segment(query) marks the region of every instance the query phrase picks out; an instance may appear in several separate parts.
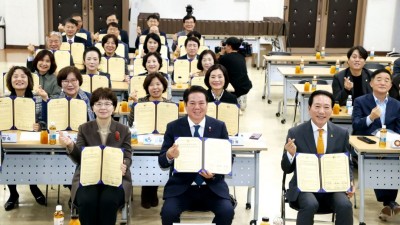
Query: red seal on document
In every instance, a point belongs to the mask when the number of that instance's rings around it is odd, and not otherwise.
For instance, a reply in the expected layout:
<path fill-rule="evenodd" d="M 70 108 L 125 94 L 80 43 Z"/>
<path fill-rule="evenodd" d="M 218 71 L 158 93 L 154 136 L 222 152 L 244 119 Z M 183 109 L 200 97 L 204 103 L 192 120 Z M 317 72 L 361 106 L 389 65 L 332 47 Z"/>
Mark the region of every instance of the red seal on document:
<path fill-rule="evenodd" d="M 117 131 L 115 133 L 115 138 L 117 142 L 120 140 L 120 133 L 121 132 Z"/>

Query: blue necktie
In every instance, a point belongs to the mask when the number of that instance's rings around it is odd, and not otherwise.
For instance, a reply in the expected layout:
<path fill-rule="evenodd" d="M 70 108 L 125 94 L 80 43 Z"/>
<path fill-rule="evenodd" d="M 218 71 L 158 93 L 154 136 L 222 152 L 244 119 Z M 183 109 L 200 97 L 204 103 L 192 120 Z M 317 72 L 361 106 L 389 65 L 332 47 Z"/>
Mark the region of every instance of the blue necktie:
<path fill-rule="evenodd" d="M 71 44 L 73 43 L 72 40 L 68 40 L 68 43 Z"/>
<path fill-rule="evenodd" d="M 201 186 L 204 181 L 203 177 L 199 174 L 198 173 L 194 181 L 198 186 Z M 194 125 L 195 130 L 193 136 L 194 137 L 200 137 L 199 131 L 200 125 Z"/>

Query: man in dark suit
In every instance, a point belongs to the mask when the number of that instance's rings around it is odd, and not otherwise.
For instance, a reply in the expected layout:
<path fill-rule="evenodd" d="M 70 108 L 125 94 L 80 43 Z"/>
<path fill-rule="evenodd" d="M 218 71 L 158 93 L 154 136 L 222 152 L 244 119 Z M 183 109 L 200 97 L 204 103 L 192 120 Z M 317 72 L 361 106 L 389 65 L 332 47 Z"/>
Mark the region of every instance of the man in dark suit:
<path fill-rule="evenodd" d="M 296 127 L 289 129 L 281 163 L 282 170 L 286 173 L 294 172 L 293 177 L 289 184 L 289 189 L 287 192 L 287 197 L 290 202 L 298 206 L 297 225 L 312 225 L 314 222 L 314 214 L 321 208 L 331 208 L 336 214 L 335 225 L 353 225 L 353 220 L 352 205 L 349 198 L 353 196 L 355 190 L 353 186 L 352 171 L 352 165 L 349 159 L 350 171 L 350 176 L 352 189 L 348 192 L 320 193 L 301 192 L 297 186 L 296 163 L 296 152 L 300 153 L 317 154 L 317 149 L 319 154 L 348 153 L 349 145 L 349 135 L 347 131 L 329 121 L 334 103 L 332 93 L 319 90 L 312 93 L 309 99 L 309 108 L 310 120 Z"/>
<path fill-rule="evenodd" d="M 191 61 L 197 59 L 199 57 L 197 53 L 200 46 L 200 42 L 198 38 L 196 37 L 188 37 L 185 41 L 185 47 L 187 54 L 184 55 L 178 58 L 179 59 L 187 59 Z"/>
<path fill-rule="evenodd" d="M 400 134 L 400 102 L 391 97 L 386 96 L 392 85 L 391 75 L 386 69 L 380 69 L 373 72 L 370 84 L 372 88 L 373 92 L 355 99 L 352 117 L 354 134 L 359 135 L 370 135 L 374 132 L 382 128 L 382 125 L 386 125 L 386 128 Z M 384 221 L 392 215 L 400 214 L 400 206 L 396 201 L 398 190 L 380 189 L 375 189 L 375 194 L 378 201 L 383 203 L 384 207 L 379 214 L 379 218 Z"/>
<path fill-rule="evenodd" d="M 367 69 L 363 68 L 368 57 L 367 51 L 361 46 L 353 46 L 347 53 L 348 63 L 349 67 L 335 75 L 333 79 L 332 86 L 333 93 L 335 101 L 338 101 L 341 106 L 346 105 L 346 101 L 349 95 L 352 95 L 352 100 L 358 97 L 373 92 L 369 84 L 370 80 L 371 72 Z"/>
<path fill-rule="evenodd" d="M 81 43 L 85 45 L 85 48 L 90 46 L 86 41 L 86 40 L 80 37 L 76 36 L 76 34 L 78 30 L 78 22 L 75 20 L 71 18 L 69 18 L 65 20 L 64 27 L 66 35 L 65 34 L 62 38 L 62 41 L 71 44 L 76 42 L 77 43 Z"/>
<path fill-rule="evenodd" d="M 140 36 L 142 35 L 146 35 L 152 32 L 151 29 L 153 27 L 158 27 L 160 22 L 160 18 L 158 14 L 154 13 L 155 14 L 151 14 L 147 17 L 147 21 L 148 29 L 141 31 L 141 29 L 138 25 L 137 30 L 137 37 L 135 43 L 135 48 L 137 49 L 139 48 L 140 40 Z M 166 33 L 161 31 L 158 31 L 157 34 L 161 36 L 164 36 L 165 40 L 165 46 L 167 46 L 169 52 L 169 49 L 167 41 Z"/>
<path fill-rule="evenodd" d="M 176 120 L 168 124 L 164 137 L 164 141 L 162 147 L 159 157 L 159 163 L 162 168 L 170 168 L 171 175 L 164 189 L 164 204 L 161 211 L 162 225 L 171 225 L 180 221 L 180 215 L 183 211 L 192 209 L 197 210 L 211 210 L 215 215 L 213 222 L 217 225 L 231 225 L 234 214 L 234 209 L 231 203 L 227 184 L 224 180 L 224 175 L 213 174 L 212 171 L 203 171 L 199 173 L 173 173 L 174 163 L 174 159 L 179 157 L 179 146 L 174 143 L 175 137 L 190 137 L 195 136 L 228 139 L 227 129 L 224 123 L 210 117 L 206 116 L 207 108 L 207 92 L 203 87 L 197 86 L 192 86 L 184 92 L 184 97 L 185 106 L 188 116 Z"/>
<path fill-rule="evenodd" d="M 129 48 L 129 37 L 128 32 L 122 29 L 120 29 L 120 31 L 121 41 L 128 45 L 128 50 Z M 118 24 L 119 24 L 119 21 L 116 14 L 114 13 L 110 13 L 106 18 L 106 24 L 108 25 L 110 23 L 114 22 Z M 101 41 L 102 40 L 98 40 L 98 34 L 105 34 L 107 33 L 107 28 L 100 30 L 99 33 L 97 33 L 96 32 L 95 37 L 97 36 L 97 41 Z"/>

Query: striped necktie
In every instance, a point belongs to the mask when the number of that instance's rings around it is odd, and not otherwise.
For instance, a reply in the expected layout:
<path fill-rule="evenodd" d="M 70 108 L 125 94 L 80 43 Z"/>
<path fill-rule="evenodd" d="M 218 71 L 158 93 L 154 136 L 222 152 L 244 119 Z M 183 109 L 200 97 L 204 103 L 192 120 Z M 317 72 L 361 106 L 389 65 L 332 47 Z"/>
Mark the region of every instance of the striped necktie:
<path fill-rule="evenodd" d="M 194 182 L 199 186 L 201 186 L 204 181 L 203 177 L 199 174 L 197 174 L 197 176 L 195 178 Z M 195 130 L 193 136 L 194 137 L 200 137 L 199 131 L 200 125 L 194 125 Z"/>
<path fill-rule="evenodd" d="M 317 130 L 319 131 L 319 134 L 317 144 L 317 153 L 319 154 L 323 154 L 325 153 L 324 148 L 323 134 L 324 130 L 322 129 Z"/>

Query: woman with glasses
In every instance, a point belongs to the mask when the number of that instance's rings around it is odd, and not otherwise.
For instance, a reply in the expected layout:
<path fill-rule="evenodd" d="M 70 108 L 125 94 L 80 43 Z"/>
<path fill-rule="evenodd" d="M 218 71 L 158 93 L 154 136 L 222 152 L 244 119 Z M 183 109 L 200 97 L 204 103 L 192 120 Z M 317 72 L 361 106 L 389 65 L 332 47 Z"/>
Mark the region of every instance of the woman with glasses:
<path fill-rule="evenodd" d="M 353 46 L 347 53 L 348 63 L 349 67 L 342 71 L 336 74 L 333 79 L 332 86 L 333 94 L 336 102 L 337 100 L 341 106 L 346 105 L 346 101 L 349 95 L 351 95 L 353 100 L 358 97 L 373 92 L 370 85 L 371 75 L 371 71 L 364 68 L 364 66 L 368 57 L 368 52 L 361 46 Z"/>
<path fill-rule="evenodd" d="M 10 92 L 10 97 L 17 97 L 34 98 L 35 100 L 36 114 L 36 122 L 32 128 L 35 131 L 39 131 L 46 128 L 45 118 L 43 118 L 42 111 L 42 99 L 37 96 L 34 97 L 33 90 L 33 86 L 34 84 L 31 72 L 28 68 L 21 66 L 13 66 L 8 72 L 6 76 L 6 85 Z M 4 206 L 5 210 L 8 211 L 18 207 L 19 201 L 19 195 L 16 188 L 16 185 L 8 185 L 10 196 Z M 46 205 L 46 201 L 45 197 L 40 190 L 37 185 L 30 185 L 30 190 L 36 201 L 38 203 L 41 205 Z"/>
<path fill-rule="evenodd" d="M 69 137 L 65 137 L 61 131 L 60 138 L 60 143 L 67 147 L 67 153 L 70 157 L 77 165 L 73 180 L 71 194 L 72 200 L 79 210 L 79 218 L 82 225 L 102 224 L 107 225 L 113 225 L 116 223 L 117 211 L 124 203 L 128 201 L 132 192 L 132 184 L 131 173 L 129 169 L 132 163 L 131 158 L 132 154 L 131 149 L 131 135 L 128 127 L 112 119 L 112 115 L 117 105 L 117 98 L 110 88 L 98 88 L 92 94 L 90 101 L 90 106 L 96 115 L 96 119 L 83 124 L 79 128 L 76 144 Z M 100 184 L 84 186 L 80 186 L 81 170 L 81 149 L 87 146 L 100 146 L 100 145 L 119 148 L 123 149 L 123 162 L 120 166 L 122 174 L 122 188 Z"/>
<path fill-rule="evenodd" d="M 90 102 L 89 100 L 91 96 L 91 94 L 80 89 L 80 85 L 81 86 L 83 81 L 82 76 L 80 72 L 76 67 L 72 66 L 68 66 L 60 70 L 57 77 L 57 84 L 63 89 L 58 97 L 63 98 L 67 97 L 77 99 L 81 99 L 85 101 L 87 105 L 87 117 L 90 121 L 95 119 L 94 113 L 93 112 L 90 106 Z"/>
<path fill-rule="evenodd" d="M 161 96 L 167 89 L 168 83 L 164 76 L 161 73 L 155 72 L 147 75 L 143 83 L 143 87 L 145 90 L 147 95 L 144 97 L 138 99 L 136 92 L 132 92 L 130 95 L 134 102 L 147 102 L 152 101 L 169 102 L 173 102 Z M 156 186 L 143 186 L 141 193 L 141 206 L 147 209 L 158 206 L 159 200 L 157 195 L 157 191 L 158 187 Z M 128 118 L 128 122 L 131 127 L 134 120 L 134 108 L 133 104 Z"/>
<path fill-rule="evenodd" d="M 206 73 L 204 80 L 204 82 L 208 88 L 207 93 L 208 101 L 211 102 L 217 101 L 222 102 L 235 104 L 239 104 L 238 103 L 236 96 L 227 91 L 226 90 L 227 87 L 229 83 L 229 78 L 228 73 L 225 67 L 219 64 L 214 64 L 216 65 L 211 66 Z"/>

